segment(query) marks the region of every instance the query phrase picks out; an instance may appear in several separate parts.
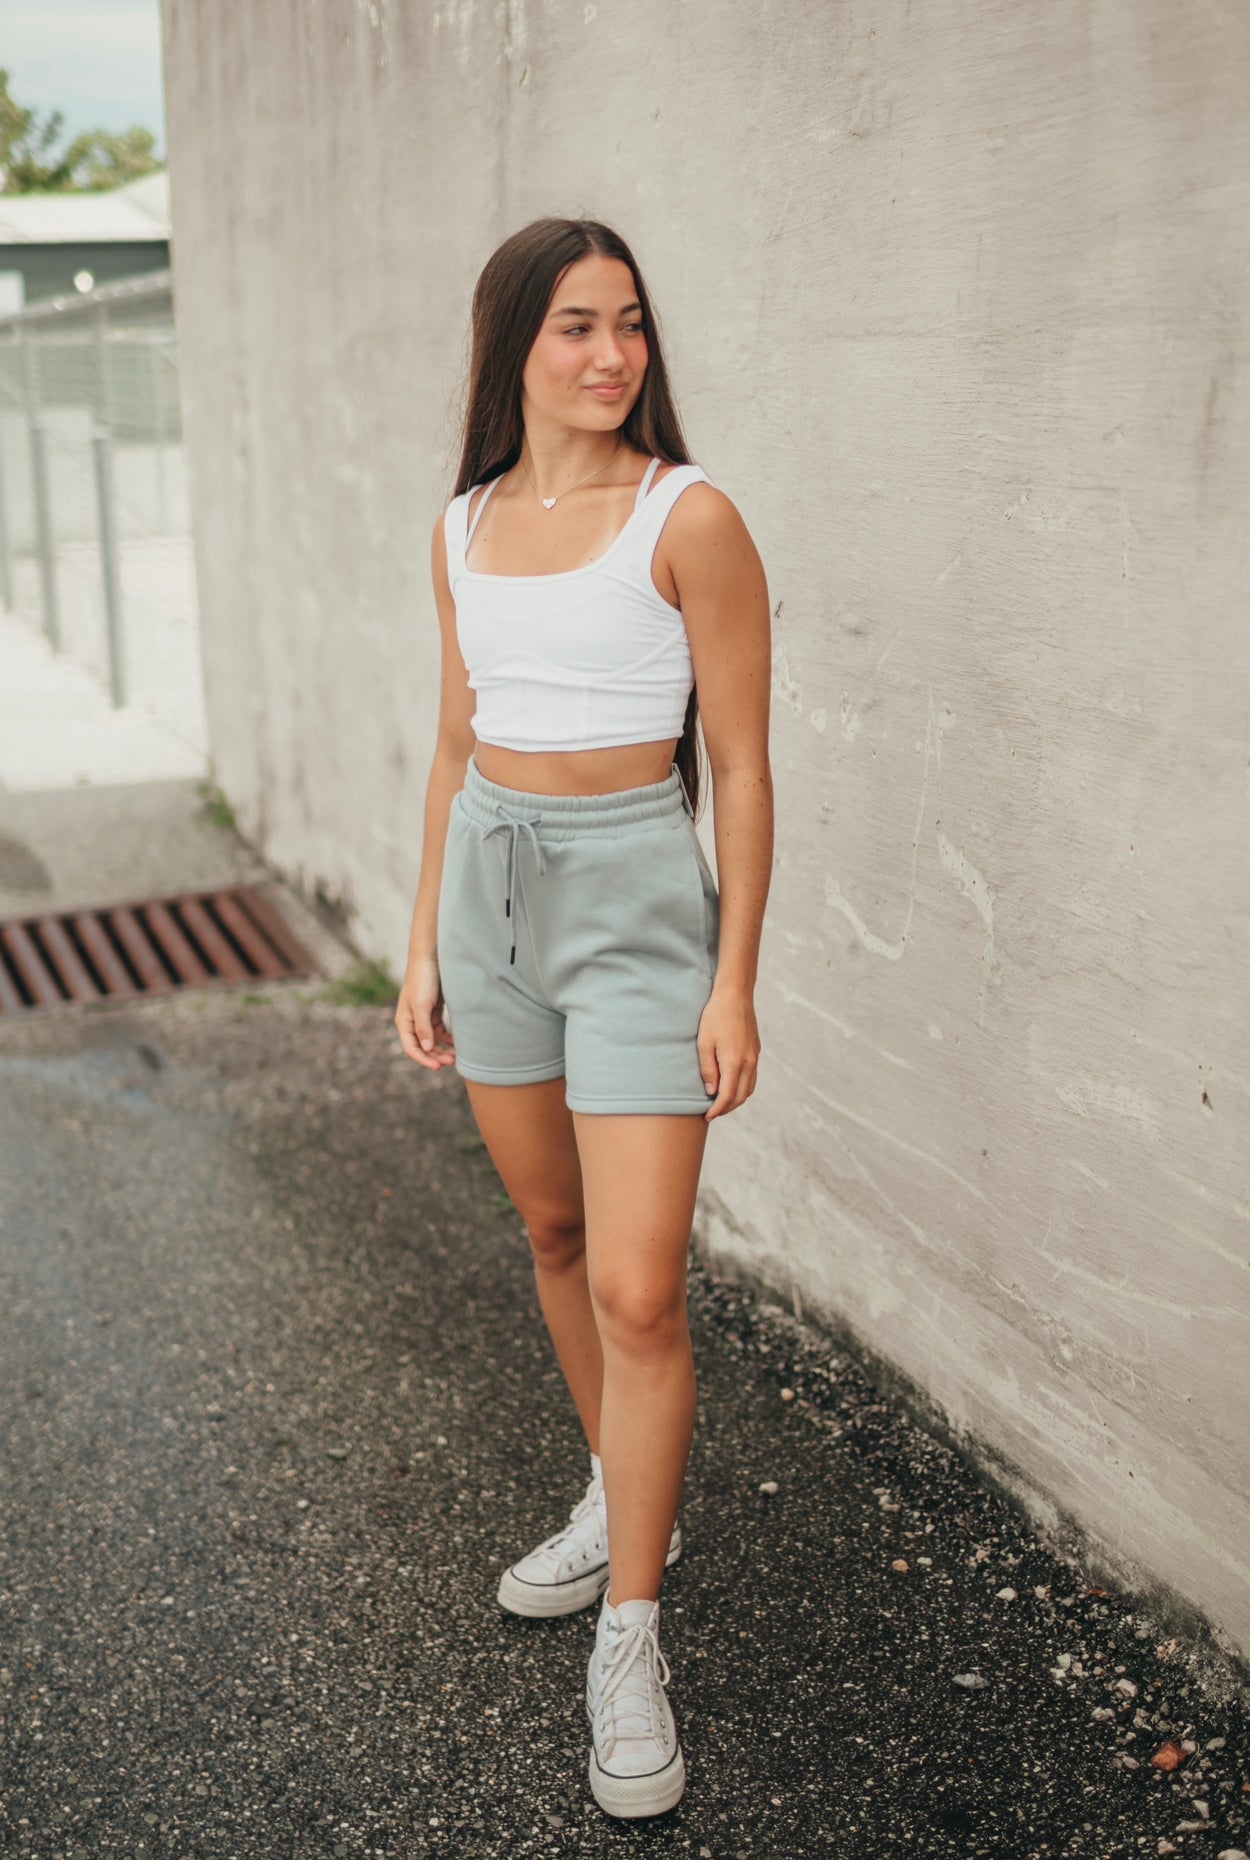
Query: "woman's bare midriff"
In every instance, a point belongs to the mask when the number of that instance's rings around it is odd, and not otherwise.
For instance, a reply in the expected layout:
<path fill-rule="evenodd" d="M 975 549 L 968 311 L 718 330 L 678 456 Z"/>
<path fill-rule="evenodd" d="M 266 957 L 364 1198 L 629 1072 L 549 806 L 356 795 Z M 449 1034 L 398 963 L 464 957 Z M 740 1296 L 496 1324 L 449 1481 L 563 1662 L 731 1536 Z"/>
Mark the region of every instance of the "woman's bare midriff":
<path fill-rule="evenodd" d="M 660 741 L 573 751 L 518 751 L 478 741 L 473 753 L 478 771 L 488 780 L 526 792 L 567 796 L 603 794 L 665 781 L 672 768 L 679 737 Z"/>

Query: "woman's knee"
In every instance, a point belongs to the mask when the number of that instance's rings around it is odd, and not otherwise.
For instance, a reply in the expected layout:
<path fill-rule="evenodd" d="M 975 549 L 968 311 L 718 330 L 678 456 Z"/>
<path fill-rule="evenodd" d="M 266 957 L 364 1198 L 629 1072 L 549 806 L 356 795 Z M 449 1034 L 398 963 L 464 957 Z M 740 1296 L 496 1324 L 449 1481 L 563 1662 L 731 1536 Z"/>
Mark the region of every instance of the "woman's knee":
<path fill-rule="evenodd" d="M 527 1216 L 525 1224 L 536 1269 L 553 1272 L 564 1272 L 577 1265 L 585 1255 L 586 1239 L 584 1215 L 577 1211 L 543 1210 Z"/>
<path fill-rule="evenodd" d="M 604 1343 L 637 1355 L 655 1354 L 685 1343 L 689 1332 L 684 1278 L 666 1284 L 661 1278 L 640 1282 L 618 1275 L 591 1276 L 591 1295 Z"/>

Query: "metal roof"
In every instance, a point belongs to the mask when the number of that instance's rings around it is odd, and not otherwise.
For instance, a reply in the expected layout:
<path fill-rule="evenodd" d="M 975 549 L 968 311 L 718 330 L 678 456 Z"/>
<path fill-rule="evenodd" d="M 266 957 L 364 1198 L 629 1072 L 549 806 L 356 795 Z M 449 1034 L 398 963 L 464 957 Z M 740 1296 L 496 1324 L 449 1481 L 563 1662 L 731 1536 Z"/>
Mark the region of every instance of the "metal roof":
<path fill-rule="evenodd" d="M 168 171 L 163 169 L 122 186 L 97 192 L 0 195 L 0 245 L 54 245 L 168 240 L 171 236 Z"/>

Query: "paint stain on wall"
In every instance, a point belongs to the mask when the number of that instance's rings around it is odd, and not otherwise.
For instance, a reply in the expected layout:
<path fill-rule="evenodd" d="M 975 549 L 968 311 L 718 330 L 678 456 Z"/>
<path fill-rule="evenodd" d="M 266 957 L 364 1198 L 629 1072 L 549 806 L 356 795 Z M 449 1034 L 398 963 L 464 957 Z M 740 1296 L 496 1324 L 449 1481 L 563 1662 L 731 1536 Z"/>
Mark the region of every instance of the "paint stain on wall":
<path fill-rule="evenodd" d="M 802 714 L 802 687 L 791 673 L 787 650 L 784 644 L 776 643 L 773 652 L 773 688 L 775 693 L 787 703 L 797 716 Z"/>
<path fill-rule="evenodd" d="M 986 993 L 990 981 L 996 978 L 998 973 L 994 950 L 993 911 L 993 895 L 981 873 L 974 867 L 964 852 L 953 844 L 939 828 L 937 835 L 940 863 L 954 879 L 960 890 L 973 904 L 984 925 L 984 938 L 978 1006 L 978 1022 L 983 1024 Z"/>

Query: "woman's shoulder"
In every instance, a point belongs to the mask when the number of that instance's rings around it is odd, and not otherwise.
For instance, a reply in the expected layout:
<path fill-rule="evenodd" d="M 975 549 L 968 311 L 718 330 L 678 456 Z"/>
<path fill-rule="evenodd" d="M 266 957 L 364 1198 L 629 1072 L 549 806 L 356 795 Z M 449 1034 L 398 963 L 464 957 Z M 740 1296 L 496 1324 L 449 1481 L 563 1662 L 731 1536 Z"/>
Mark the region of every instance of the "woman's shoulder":
<path fill-rule="evenodd" d="M 468 492 L 459 492 L 452 495 L 442 509 L 437 521 L 445 524 L 451 521 L 458 510 L 462 509 L 469 494 Z"/>
<path fill-rule="evenodd" d="M 720 487 L 713 483 L 710 476 L 698 462 L 692 461 L 687 465 L 673 465 L 658 471 L 652 489 L 657 490 L 671 475 L 680 474 L 678 485 L 680 492 L 675 501 L 666 528 L 676 527 L 698 531 L 701 536 L 714 538 L 718 529 L 729 527 L 741 519 L 732 500 Z"/>
<path fill-rule="evenodd" d="M 687 474 L 684 488 L 679 487 L 660 531 L 658 548 L 660 556 L 676 580 L 701 572 L 704 565 L 718 560 L 728 560 L 739 553 L 748 535 L 744 521 L 733 500 L 705 475 L 696 478 Z"/>
<path fill-rule="evenodd" d="M 436 521 L 436 527 L 442 527 L 446 535 L 452 539 L 462 536 L 478 493 L 482 491 L 485 481 L 479 481 L 452 496 Z"/>
<path fill-rule="evenodd" d="M 440 556 L 452 569 L 458 562 L 462 549 L 466 526 L 465 513 L 468 500 L 475 486 L 466 491 L 454 494 L 434 521 L 432 543 L 436 558 Z"/>
<path fill-rule="evenodd" d="M 682 462 L 665 461 L 657 469 L 648 491 L 648 497 L 656 496 L 658 505 L 667 505 L 670 499 L 663 495 L 663 487 L 668 483 L 676 495 L 672 507 L 674 511 L 685 506 L 688 510 L 714 501 L 718 493 L 704 467 L 696 461 Z"/>

